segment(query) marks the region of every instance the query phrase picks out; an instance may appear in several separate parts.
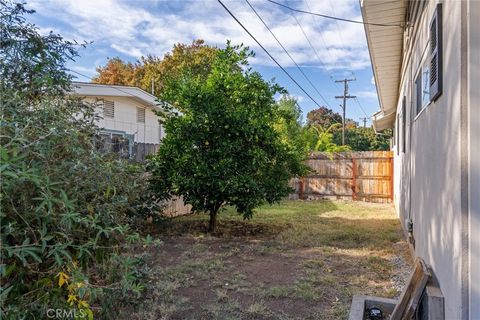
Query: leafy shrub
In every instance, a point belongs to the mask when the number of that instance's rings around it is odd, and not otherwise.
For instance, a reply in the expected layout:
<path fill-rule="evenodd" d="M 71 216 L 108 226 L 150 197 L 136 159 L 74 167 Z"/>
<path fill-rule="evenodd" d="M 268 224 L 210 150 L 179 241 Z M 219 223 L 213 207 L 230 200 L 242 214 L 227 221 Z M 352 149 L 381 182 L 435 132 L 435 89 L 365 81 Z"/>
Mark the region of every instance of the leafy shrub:
<path fill-rule="evenodd" d="M 266 81 L 256 72 L 252 72 L 247 61 L 254 54 L 242 46 L 233 46 L 228 42 L 226 48 L 218 51 L 206 79 L 193 76 L 194 72 L 186 72 L 182 82 L 166 83 L 164 90 L 175 96 L 184 108 L 182 115 L 166 118 L 165 123 L 166 136 L 162 142 L 158 153 L 149 163 L 148 168 L 152 175 L 150 182 L 153 190 L 161 195 L 183 196 L 185 203 L 192 205 L 193 211 L 204 211 L 210 214 L 209 232 L 215 232 L 217 214 L 223 205 L 231 205 L 246 218 L 251 218 L 254 209 L 263 203 L 273 203 L 288 195 L 291 190 L 288 183 L 291 178 L 304 172 L 305 168 L 301 161 L 305 157 L 296 148 L 283 141 L 281 133 L 275 129 L 275 122 L 279 114 L 274 98 L 274 94 L 284 92 L 276 83 Z"/>
<path fill-rule="evenodd" d="M 23 15 L 29 12 L 22 5 L 1 2 L 1 54 L 0 59 L 2 112 L 0 141 L 1 205 L 1 256 L 0 273 L 2 278 L 0 294 L 2 319 L 45 318 L 49 309 L 75 310 L 77 317 L 93 318 L 93 311 L 103 303 L 141 290 L 137 268 L 138 257 L 126 256 L 123 249 L 141 238 L 128 225 L 136 215 L 136 210 L 143 207 L 142 202 L 147 186 L 143 167 L 98 153 L 94 147 L 94 138 L 97 133 L 95 107 L 63 94 L 69 89 L 70 78 L 65 71 L 65 63 L 76 56 L 75 44 L 64 40 L 58 35 L 40 36 L 36 28 L 24 20 Z"/>

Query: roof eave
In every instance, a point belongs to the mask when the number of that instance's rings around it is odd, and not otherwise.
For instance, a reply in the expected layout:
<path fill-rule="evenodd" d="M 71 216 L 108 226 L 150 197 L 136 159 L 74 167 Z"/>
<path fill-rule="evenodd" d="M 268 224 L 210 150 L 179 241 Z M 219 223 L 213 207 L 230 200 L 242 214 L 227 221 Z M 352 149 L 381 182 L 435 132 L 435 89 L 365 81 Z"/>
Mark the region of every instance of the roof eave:
<path fill-rule="evenodd" d="M 76 96 L 95 97 L 93 96 L 120 97 L 127 97 L 145 105 L 149 106 L 158 111 L 162 111 L 161 104 L 156 97 L 141 89 L 137 87 L 120 86 L 114 85 L 96 84 L 92 83 L 72 82 L 72 94 Z M 82 88 L 93 88 L 90 90 L 86 89 L 82 90 Z"/>
<path fill-rule="evenodd" d="M 406 0 L 385 1 L 381 2 L 374 0 L 360 0 L 361 11 L 364 22 L 370 23 L 364 25 L 369 52 L 382 114 L 384 117 L 391 118 L 391 113 L 396 111 L 398 100 L 400 84 L 400 77 L 402 64 L 403 44 L 403 28 L 399 27 L 405 24 Z M 370 24 L 389 24 L 398 26 L 384 27 Z M 395 120 L 393 117 L 393 121 L 388 121 L 388 126 L 393 126 Z M 383 32 L 377 33 L 384 30 L 389 30 L 388 35 Z M 379 128 L 385 126 L 382 124 Z"/>

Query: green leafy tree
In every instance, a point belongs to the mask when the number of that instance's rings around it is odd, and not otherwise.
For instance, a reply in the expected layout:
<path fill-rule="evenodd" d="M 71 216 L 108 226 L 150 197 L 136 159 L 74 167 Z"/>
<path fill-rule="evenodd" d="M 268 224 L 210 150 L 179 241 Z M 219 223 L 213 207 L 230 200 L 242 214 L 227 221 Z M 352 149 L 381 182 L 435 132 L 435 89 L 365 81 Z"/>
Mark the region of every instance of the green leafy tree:
<path fill-rule="evenodd" d="M 346 119 L 346 144 L 352 151 L 373 151 L 378 150 L 382 151 L 389 150 L 390 146 L 389 140 L 391 136 L 391 131 L 387 130 L 382 134 L 376 134 L 373 128 L 369 128 L 359 127 L 357 123 L 351 119 Z M 309 130 L 315 137 L 315 131 L 319 130 L 322 132 L 328 131 L 332 136 L 331 142 L 336 145 L 340 146 L 342 143 L 342 128 L 340 124 L 342 123 L 342 116 L 339 114 L 325 107 L 321 107 L 310 111 L 307 115 L 307 125 L 306 123 L 307 136 Z M 308 129 L 312 127 L 317 129 Z"/>
<path fill-rule="evenodd" d="M 265 82 L 257 72 L 252 72 L 248 66 L 248 58 L 254 55 L 242 46 L 231 46 L 229 42 L 226 48 L 217 52 L 210 71 L 206 79 L 194 76 L 185 78 L 180 82 L 171 82 L 168 91 L 175 94 L 178 103 L 184 106 L 184 111 L 180 116 L 168 118 L 165 123 L 166 134 L 159 151 L 149 164 L 152 188 L 160 194 L 183 196 L 184 201 L 193 206 L 193 210 L 207 212 L 210 216 L 209 231 L 214 232 L 216 228 L 217 214 L 223 205 L 232 205 L 246 218 L 252 217 L 254 208 L 265 202 L 272 203 L 281 199 L 290 191 L 288 183 L 293 176 L 301 174 L 304 167 L 299 156 L 288 143 L 282 142 L 280 133 L 274 129 L 278 105 L 274 101 L 273 96 L 282 89 L 276 84 Z"/>
<path fill-rule="evenodd" d="M 206 45 L 203 40 L 194 40 L 191 45 L 181 44 L 174 45 L 173 49 L 162 58 L 151 55 L 141 58 L 134 63 L 124 61 L 117 57 L 109 60 L 105 66 L 97 68 L 98 75 L 93 80 L 94 83 L 98 83 L 137 86 L 148 92 L 151 92 L 153 81 L 154 89 L 154 95 L 171 102 L 170 103 L 176 104 L 175 96 L 170 93 L 167 89 L 171 87 L 173 83 L 182 81 L 186 77 L 196 76 L 205 80 L 210 71 L 212 62 L 218 50 L 217 48 Z M 168 87 L 165 83 L 169 83 Z"/>
<path fill-rule="evenodd" d="M 310 126 L 314 125 L 319 126 L 323 128 L 328 128 L 332 125 L 336 123 L 342 123 L 342 116 L 330 109 L 324 106 L 323 106 L 316 109 L 314 109 L 307 113 L 307 125 Z"/>
<path fill-rule="evenodd" d="M 377 134 L 372 127 L 362 127 L 352 126 L 347 128 L 346 133 L 346 141 L 348 146 L 354 151 L 386 151 L 390 149 L 390 144 L 391 130 L 386 130 L 381 134 Z M 334 137 L 333 141 L 338 144 L 341 143 L 341 130 L 336 130 L 334 133 Z"/>
<path fill-rule="evenodd" d="M 325 129 L 321 126 L 315 126 L 315 125 L 307 127 L 305 132 L 307 143 L 307 150 L 315 152 L 330 152 L 328 153 L 348 151 L 351 150 L 349 146 L 345 146 L 339 145 L 333 142 L 333 137 L 334 137 L 332 132 L 340 126 L 339 124 L 332 124 L 331 126 Z"/>
<path fill-rule="evenodd" d="M 299 155 L 308 153 L 306 147 L 306 143 L 302 121 L 302 113 L 296 99 L 284 94 L 277 103 L 276 114 L 274 128 L 279 132 L 282 142 L 288 145 L 299 153 Z"/>
<path fill-rule="evenodd" d="M 140 289 L 133 267 L 136 258 L 118 256 L 120 246 L 139 238 L 127 225 L 131 218 L 142 205 L 142 195 L 147 191 L 142 168 L 120 160 L 111 159 L 95 151 L 93 138 L 97 134 L 95 106 L 64 95 L 70 88 L 70 77 L 66 72 L 65 63 L 76 56 L 75 43 L 63 40 L 61 36 L 51 33 L 45 36 L 40 35 L 36 27 L 25 20 L 25 15 L 32 12 L 25 9 L 23 5 L 1 1 L 1 39 L 0 68 L 1 77 L 0 158 L 1 189 L 0 194 L 1 209 L 0 218 L 1 247 L 0 252 L 1 260 L 0 319 L 44 319 L 48 308 L 74 309 L 90 318 L 94 316 L 91 306 Z"/>

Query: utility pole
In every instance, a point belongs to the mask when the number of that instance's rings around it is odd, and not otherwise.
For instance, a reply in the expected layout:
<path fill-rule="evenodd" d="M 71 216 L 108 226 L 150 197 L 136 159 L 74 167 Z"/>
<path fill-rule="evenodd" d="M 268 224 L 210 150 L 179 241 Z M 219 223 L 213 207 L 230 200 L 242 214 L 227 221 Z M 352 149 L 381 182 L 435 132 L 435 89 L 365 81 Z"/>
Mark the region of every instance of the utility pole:
<path fill-rule="evenodd" d="M 347 99 L 351 99 L 356 98 L 356 96 L 352 96 L 348 94 L 348 82 L 357 80 L 355 79 L 348 79 L 346 78 L 342 80 L 337 80 L 334 82 L 338 83 L 343 82 L 344 84 L 344 92 L 343 96 L 335 96 L 335 98 L 339 99 L 343 99 L 343 106 L 341 105 L 343 111 L 342 120 L 343 118 L 342 125 L 342 145 L 345 145 L 345 127 L 346 107 L 346 103 Z"/>
<path fill-rule="evenodd" d="M 365 117 L 362 118 L 362 117 L 359 119 L 363 121 L 363 127 L 366 127 L 366 123 L 369 118 Z"/>

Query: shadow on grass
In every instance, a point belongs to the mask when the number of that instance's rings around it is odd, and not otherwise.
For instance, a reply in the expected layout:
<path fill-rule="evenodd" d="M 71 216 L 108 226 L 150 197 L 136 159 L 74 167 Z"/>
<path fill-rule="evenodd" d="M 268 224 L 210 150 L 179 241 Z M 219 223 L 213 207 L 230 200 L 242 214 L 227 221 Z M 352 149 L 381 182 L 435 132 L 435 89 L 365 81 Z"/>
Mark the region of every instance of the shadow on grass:
<path fill-rule="evenodd" d="M 277 224 L 257 222 L 250 220 L 233 220 L 220 218 L 218 222 L 216 233 L 211 234 L 212 236 L 225 238 L 246 237 L 269 238 L 286 230 L 292 226 L 285 224 Z M 207 235 L 208 221 L 204 218 L 205 214 L 195 214 L 188 219 L 182 218 L 184 219 L 173 218 L 159 225 L 157 230 L 162 234 L 168 236 L 195 235 L 193 236 Z"/>
<path fill-rule="evenodd" d="M 219 213 L 218 217 L 217 230 L 212 235 L 218 237 L 251 237 L 251 236 L 263 238 L 277 235 L 297 224 L 301 225 L 309 222 L 317 216 L 338 209 L 337 205 L 332 201 L 327 200 L 314 202 L 308 201 L 284 201 L 274 205 L 264 205 L 258 208 L 251 219 L 245 219 L 232 207 L 225 207 Z M 157 225 L 157 231 L 162 234 L 171 236 L 188 235 L 199 235 L 207 233 L 209 216 L 205 213 L 200 212 L 188 215 L 169 218 L 162 221 L 162 223 Z"/>
<path fill-rule="evenodd" d="M 251 220 L 245 220 L 232 208 L 226 208 L 219 214 L 217 231 L 212 236 L 224 238 L 245 237 L 264 240 L 269 240 L 270 245 L 290 248 L 328 246 L 343 248 L 358 248 L 362 247 L 389 250 L 392 244 L 402 239 L 398 220 L 389 207 L 366 207 L 359 203 L 346 203 L 327 201 L 286 201 L 276 205 L 259 207 Z M 196 213 L 191 215 L 175 217 L 167 220 L 156 228 L 155 233 L 166 236 L 175 236 L 188 235 L 201 236 L 206 234 L 208 223 L 208 215 L 203 213 Z"/>

